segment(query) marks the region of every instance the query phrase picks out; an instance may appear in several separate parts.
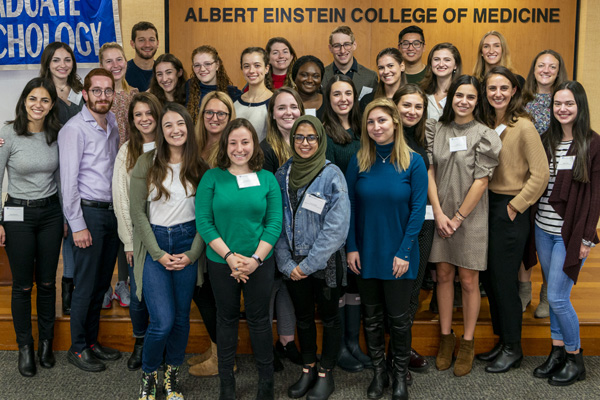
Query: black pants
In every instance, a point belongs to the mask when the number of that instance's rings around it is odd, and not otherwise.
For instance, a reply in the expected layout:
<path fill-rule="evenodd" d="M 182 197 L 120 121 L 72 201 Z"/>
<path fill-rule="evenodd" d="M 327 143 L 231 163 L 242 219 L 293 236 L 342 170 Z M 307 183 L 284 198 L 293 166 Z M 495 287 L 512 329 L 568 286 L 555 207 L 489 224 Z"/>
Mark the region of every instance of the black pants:
<path fill-rule="evenodd" d="M 341 287 L 331 288 L 326 285 L 325 280 L 310 276 L 299 281 L 286 280 L 286 284 L 291 298 L 294 305 L 298 335 L 304 364 L 311 364 L 316 362 L 317 344 L 317 337 L 315 321 L 315 302 L 323 325 L 323 336 L 321 366 L 327 369 L 332 369 L 336 366 L 341 340 L 341 325 L 338 310 L 338 304 L 341 293 Z"/>
<path fill-rule="evenodd" d="M 398 316 L 407 312 L 409 308 L 413 285 L 415 281 L 406 279 L 385 280 L 375 279 L 364 279 L 358 276 L 357 281 L 362 305 L 383 305 L 386 310 L 388 315 L 393 316 Z"/>
<path fill-rule="evenodd" d="M 75 262 L 74 279 L 75 288 L 72 296 L 70 326 L 71 330 L 71 351 L 79 352 L 96 343 L 98 334 L 100 313 L 104 295 L 110 284 L 115 266 L 119 244 L 117 229 L 117 221 L 113 210 L 82 206 L 83 216 L 92 238 L 92 245 L 84 249 L 74 246 L 74 258 Z"/>
<path fill-rule="evenodd" d="M 427 269 L 428 259 L 431 251 L 433 239 L 435 223 L 431 220 L 426 220 L 423 224 L 422 228 L 418 236 L 419 252 L 420 259 L 418 273 L 413 285 L 409 309 L 410 316 L 413 321 L 419 306 L 419 299 L 422 283 Z"/>
<path fill-rule="evenodd" d="M 250 275 L 247 283 L 239 283 L 230 276 L 231 270 L 227 264 L 217 263 L 208 260 L 208 269 L 215 299 L 217 306 L 217 340 L 219 377 L 227 379 L 233 376 L 234 360 L 237 348 L 240 307 L 240 296 L 243 289 L 247 321 L 252 347 L 260 378 L 267 379 L 273 379 L 273 342 L 272 327 L 269 315 L 269 307 L 274 277 L 274 257 L 270 257 Z"/>
<path fill-rule="evenodd" d="M 24 207 L 24 221 L 18 222 L 4 222 L 4 227 L 6 234 L 6 250 L 13 278 L 11 307 L 17 342 L 20 347 L 33 343 L 31 317 L 31 295 L 34 278 L 37 286 L 37 315 L 39 335 L 39 340 L 52 340 L 54 336 L 55 306 L 55 280 L 63 232 L 63 214 L 57 197 L 56 201 L 43 207 Z M 7 200 L 5 206 L 22 207 Z"/>
<path fill-rule="evenodd" d="M 522 213 L 518 213 L 514 221 L 510 220 L 507 210 L 508 203 L 514 196 L 497 194 L 489 191 L 489 230 L 488 261 L 487 270 L 480 273 L 481 280 L 487 293 L 489 302 L 494 334 L 499 335 L 501 340 L 505 343 L 515 343 L 521 341 L 522 315 L 522 306 L 518 291 L 518 274 L 530 228 L 529 209 Z"/>
<path fill-rule="evenodd" d="M 216 331 L 217 319 L 217 309 L 215 299 L 210 281 L 210 277 L 208 273 L 204 273 L 204 281 L 202 287 L 196 286 L 193 297 L 193 300 L 200 312 L 203 322 L 211 340 L 213 343 L 217 343 L 217 335 Z"/>

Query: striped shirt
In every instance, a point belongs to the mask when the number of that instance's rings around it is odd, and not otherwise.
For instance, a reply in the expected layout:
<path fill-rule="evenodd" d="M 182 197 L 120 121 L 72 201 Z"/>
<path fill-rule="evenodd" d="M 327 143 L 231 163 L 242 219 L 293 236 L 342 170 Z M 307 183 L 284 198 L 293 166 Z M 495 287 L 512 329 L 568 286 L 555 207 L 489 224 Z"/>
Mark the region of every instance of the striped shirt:
<path fill-rule="evenodd" d="M 557 147 L 555 152 L 556 158 L 550 162 L 550 176 L 547 189 L 540 199 L 539 202 L 539 206 L 535 218 L 536 225 L 548 234 L 557 235 L 561 235 L 561 229 L 563 224 L 563 220 L 549 203 L 549 199 L 552 193 L 553 188 L 557 173 L 556 165 L 562 156 L 566 156 L 572 142 L 572 141 L 562 141 Z"/>

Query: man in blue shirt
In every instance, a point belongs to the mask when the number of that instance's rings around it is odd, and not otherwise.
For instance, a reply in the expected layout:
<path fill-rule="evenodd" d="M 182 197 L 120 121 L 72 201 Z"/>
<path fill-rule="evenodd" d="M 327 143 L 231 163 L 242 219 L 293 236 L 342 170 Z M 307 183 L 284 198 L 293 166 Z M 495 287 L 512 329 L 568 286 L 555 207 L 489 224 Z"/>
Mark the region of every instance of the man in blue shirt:
<path fill-rule="evenodd" d="M 151 22 L 141 21 L 134 25 L 132 29 L 130 45 L 135 51 L 135 57 L 127 62 L 126 80 L 129 85 L 136 88 L 141 92 L 147 91 L 149 87 L 152 75 L 154 63 L 154 57 L 159 45 L 158 34 L 156 27 Z"/>

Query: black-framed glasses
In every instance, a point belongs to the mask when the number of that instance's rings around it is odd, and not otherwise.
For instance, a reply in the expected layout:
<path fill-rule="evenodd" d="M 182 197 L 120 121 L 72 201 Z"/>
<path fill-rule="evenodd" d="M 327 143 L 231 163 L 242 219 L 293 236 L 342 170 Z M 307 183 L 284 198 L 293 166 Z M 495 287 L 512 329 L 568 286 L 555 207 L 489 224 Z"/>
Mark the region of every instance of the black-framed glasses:
<path fill-rule="evenodd" d="M 354 43 L 355 42 L 345 42 L 347 43 L 339 44 L 341 43 L 332 44 L 331 46 L 335 51 L 339 51 L 342 47 L 346 50 L 350 50 L 352 47 Z"/>
<path fill-rule="evenodd" d="M 99 88 L 92 88 L 94 89 L 90 89 L 90 91 L 95 97 L 99 97 L 104 93 L 106 97 L 112 97 L 114 94 L 114 90 L 110 88 L 103 90 Z"/>
<path fill-rule="evenodd" d="M 424 43 L 423 41 L 416 40 L 411 42 L 411 41 L 406 40 L 401 42 L 400 41 L 400 45 L 403 49 L 407 49 L 412 45 L 414 49 L 420 49 Z"/>
<path fill-rule="evenodd" d="M 294 134 L 294 139 L 295 143 L 300 144 L 301 144 L 306 140 L 309 144 L 313 144 L 317 142 L 318 141 L 318 137 L 315 135 L 311 135 L 305 136 L 296 134 L 295 136 Z"/>
<path fill-rule="evenodd" d="M 193 68 L 194 70 L 198 70 L 202 68 L 200 67 L 204 67 L 206 70 L 210 70 L 210 68 L 217 62 L 215 61 L 211 62 L 197 63 L 193 64 Z"/>
<path fill-rule="evenodd" d="M 204 110 L 204 115 L 205 119 L 209 120 L 213 118 L 216 114 L 217 120 L 221 121 L 225 119 L 229 116 L 229 113 L 221 111 Z"/>

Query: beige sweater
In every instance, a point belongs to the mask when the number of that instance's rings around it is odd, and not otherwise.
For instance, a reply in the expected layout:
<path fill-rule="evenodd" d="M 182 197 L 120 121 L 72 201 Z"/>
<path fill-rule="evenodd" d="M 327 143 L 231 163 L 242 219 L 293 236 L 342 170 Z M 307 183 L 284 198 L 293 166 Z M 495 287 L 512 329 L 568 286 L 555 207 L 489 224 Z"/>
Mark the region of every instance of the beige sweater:
<path fill-rule="evenodd" d="M 527 118 L 519 118 L 512 127 L 507 127 L 501 135 L 502 147 L 499 157 L 499 164 L 496 168 L 492 179 L 489 184 L 489 190 L 498 194 L 511 195 L 515 197 L 510 201 L 511 205 L 521 213 L 536 202 L 544 192 L 547 186 L 549 177 L 549 168 L 545 151 L 539 135 L 532 122 Z"/>

